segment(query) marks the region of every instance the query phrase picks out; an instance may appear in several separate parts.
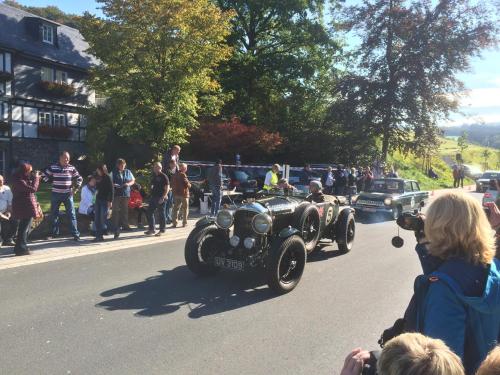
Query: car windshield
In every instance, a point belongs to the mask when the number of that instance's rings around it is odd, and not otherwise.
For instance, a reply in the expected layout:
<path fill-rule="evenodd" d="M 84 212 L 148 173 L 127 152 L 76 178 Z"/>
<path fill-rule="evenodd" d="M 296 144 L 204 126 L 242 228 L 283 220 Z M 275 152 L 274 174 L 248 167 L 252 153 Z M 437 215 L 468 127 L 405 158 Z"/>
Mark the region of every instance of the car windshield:
<path fill-rule="evenodd" d="M 385 180 L 382 179 L 378 180 L 374 180 L 371 187 L 367 190 L 371 192 L 388 193 L 399 193 L 403 192 L 403 184 L 401 181 L 393 180 Z"/>
<path fill-rule="evenodd" d="M 488 173 L 484 173 L 481 178 L 484 179 L 491 179 L 489 180 L 496 179 L 500 179 L 500 172 L 486 172 Z"/>

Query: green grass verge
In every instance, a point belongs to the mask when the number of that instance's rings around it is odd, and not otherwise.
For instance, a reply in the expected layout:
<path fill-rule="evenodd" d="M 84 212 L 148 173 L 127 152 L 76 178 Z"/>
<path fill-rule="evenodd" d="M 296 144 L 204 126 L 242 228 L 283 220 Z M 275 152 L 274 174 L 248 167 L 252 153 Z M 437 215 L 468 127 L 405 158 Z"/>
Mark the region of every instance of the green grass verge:
<path fill-rule="evenodd" d="M 468 147 L 464 151 L 462 155 L 465 164 L 471 164 L 477 166 L 483 170 L 500 168 L 500 150 L 488 147 L 481 146 L 473 144 L 468 144 Z M 456 139 L 450 138 L 442 138 L 443 143 L 441 144 L 439 152 L 441 157 L 447 160 L 455 160 L 456 155 L 459 151 Z M 490 154 L 486 160 L 484 159 L 483 154 L 485 150 L 489 150 Z"/>
<path fill-rule="evenodd" d="M 36 194 L 39 203 L 41 207 L 43 212 L 47 214 L 50 213 L 51 189 L 51 184 L 43 183 L 39 185 L 39 189 Z M 80 190 L 75 195 L 74 199 L 75 205 L 75 209 L 77 210 L 79 205 L 80 199 Z M 65 207 L 62 204 L 61 207 Z"/>

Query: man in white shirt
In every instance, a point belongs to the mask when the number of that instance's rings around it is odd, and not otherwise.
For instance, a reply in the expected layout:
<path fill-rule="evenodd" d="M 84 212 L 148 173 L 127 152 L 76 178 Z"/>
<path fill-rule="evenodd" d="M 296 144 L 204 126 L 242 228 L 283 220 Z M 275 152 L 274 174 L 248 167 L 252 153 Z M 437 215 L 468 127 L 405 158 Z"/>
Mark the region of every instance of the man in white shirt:
<path fill-rule="evenodd" d="M 14 246 L 15 244 L 12 238 L 15 226 L 13 225 L 13 221 L 11 220 L 12 202 L 13 197 L 11 189 L 6 185 L 4 185 L 4 178 L 0 174 L 0 220 L 1 230 L 2 246 Z"/>

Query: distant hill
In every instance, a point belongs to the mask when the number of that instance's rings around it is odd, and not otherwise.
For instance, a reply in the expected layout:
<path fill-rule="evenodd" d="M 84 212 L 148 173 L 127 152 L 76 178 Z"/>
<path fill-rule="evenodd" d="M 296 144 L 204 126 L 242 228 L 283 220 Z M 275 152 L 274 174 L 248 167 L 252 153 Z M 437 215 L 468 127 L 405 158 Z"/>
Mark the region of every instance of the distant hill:
<path fill-rule="evenodd" d="M 445 137 L 456 137 L 461 135 L 463 131 L 467 132 L 467 137 L 469 142 L 498 149 L 500 149 L 500 123 L 495 124 L 491 124 L 485 125 L 478 124 L 470 125 L 466 125 L 451 127 L 443 127 L 442 129 L 444 132 Z"/>

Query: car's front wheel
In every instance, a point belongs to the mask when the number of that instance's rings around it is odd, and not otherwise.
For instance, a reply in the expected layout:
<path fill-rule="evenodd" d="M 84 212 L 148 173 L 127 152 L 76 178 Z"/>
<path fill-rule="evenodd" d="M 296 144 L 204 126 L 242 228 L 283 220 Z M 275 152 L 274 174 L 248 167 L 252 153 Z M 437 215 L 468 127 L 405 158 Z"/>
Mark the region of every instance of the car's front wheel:
<path fill-rule="evenodd" d="M 214 258 L 225 244 L 225 233 L 214 225 L 209 225 L 204 227 L 197 227 L 191 232 L 186 241 L 185 248 L 185 259 L 187 267 L 194 273 L 200 276 L 208 276 L 216 274 L 220 269 L 214 265 Z"/>
<path fill-rule="evenodd" d="M 285 239 L 278 239 L 272 246 L 266 262 L 266 267 L 267 279 L 269 287 L 280 294 L 284 294 L 293 290 L 298 284 L 302 276 L 305 267 L 307 256 L 306 248 L 303 240 L 298 235 L 293 235 Z"/>
<path fill-rule="evenodd" d="M 346 213 L 344 212 L 340 218 L 338 224 L 337 228 L 336 239 L 339 249 L 342 253 L 346 253 L 351 250 L 354 242 L 355 232 L 355 221 L 353 212 Z"/>

